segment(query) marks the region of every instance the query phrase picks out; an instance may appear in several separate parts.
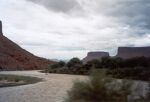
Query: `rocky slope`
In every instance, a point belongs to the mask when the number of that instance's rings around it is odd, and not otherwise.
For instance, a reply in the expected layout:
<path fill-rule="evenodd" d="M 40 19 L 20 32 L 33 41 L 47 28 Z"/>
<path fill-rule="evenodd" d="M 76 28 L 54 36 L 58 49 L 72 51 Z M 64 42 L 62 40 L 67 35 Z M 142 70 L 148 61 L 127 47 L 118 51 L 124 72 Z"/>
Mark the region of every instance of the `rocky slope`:
<path fill-rule="evenodd" d="M 86 57 L 82 60 L 84 62 L 82 63 L 87 63 L 89 61 L 96 59 L 101 59 L 103 57 L 109 57 L 109 53 L 107 52 L 89 52 Z"/>
<path fill-rule="evenodd" d="M 15 43 L 13 42 L 3 35 L 2 30 L 2 24 L 0 20 L 0 69 L 5 70 L 26 70 L 37 69 L 35 70 L 40 69 L 44 69 L 46 68 L 51 64 L 55 62 L 42 58 L 38 57 L 23 49 Z"/>

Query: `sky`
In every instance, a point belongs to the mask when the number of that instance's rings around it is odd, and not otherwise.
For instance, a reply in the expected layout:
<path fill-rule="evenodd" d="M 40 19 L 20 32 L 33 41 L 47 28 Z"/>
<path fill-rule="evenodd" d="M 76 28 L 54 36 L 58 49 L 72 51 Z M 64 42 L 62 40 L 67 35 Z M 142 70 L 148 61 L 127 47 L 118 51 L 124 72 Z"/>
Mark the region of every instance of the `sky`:
<path fill-rule="evenodd" d="M 25 49 L 36 55 L 47 58 L 52 59 L 69 59 L 75 57 L 84 58 L 89 51 L 105 51 L 109 52 L 112 56 L 116 55 L 118 46 L 150 46 L 150 0 L 0 0 L 0 19 L 3 23 L 3 31 L 4 35 L 18 44 Z"/>

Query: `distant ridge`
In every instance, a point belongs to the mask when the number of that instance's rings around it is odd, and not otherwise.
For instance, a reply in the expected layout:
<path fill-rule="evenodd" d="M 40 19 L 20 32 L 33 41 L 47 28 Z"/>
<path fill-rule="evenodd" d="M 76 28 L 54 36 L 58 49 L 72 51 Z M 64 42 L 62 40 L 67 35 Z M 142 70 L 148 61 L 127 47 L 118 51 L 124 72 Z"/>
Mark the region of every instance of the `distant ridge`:
<path fill-rule="evenodd" d="M 38 57 L 32 54 L 24 49 L 23 49 L 15 43 L 7 38 L 7 37 L 4 36 L 2 30 L 2 23 L 0 20 L 0 70 L 36 70 L 43 69 L 47 68 L 50 64 L 54 63 L 54 61 L 50 61 L 50 60 Z"/>

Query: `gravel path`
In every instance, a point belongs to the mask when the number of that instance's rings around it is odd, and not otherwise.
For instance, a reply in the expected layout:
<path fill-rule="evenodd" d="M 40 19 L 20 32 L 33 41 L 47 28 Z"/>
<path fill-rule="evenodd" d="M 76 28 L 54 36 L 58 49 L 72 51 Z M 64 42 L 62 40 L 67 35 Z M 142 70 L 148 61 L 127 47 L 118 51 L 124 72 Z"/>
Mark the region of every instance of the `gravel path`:
<path fill-rule="evenodd" d="M 84 76 L 71 75 L 59 74 L 51 74 L 45 75 L 44 73 L 40 73 L 37 71 L 11 71 L 9 72 L 0 72 L 0 74 L 12 74 L 32 76 L 36 77 L 43 78 L 44 81 L 34 84 L 19 86 L 14 87 L 0 88 L 0 102 L 62 102 L 65 96 L 66 96 L 67 90 L 69 90 L 70 89 L 72 85 L 74 80 L 85 80 L 88 78 Z"/>

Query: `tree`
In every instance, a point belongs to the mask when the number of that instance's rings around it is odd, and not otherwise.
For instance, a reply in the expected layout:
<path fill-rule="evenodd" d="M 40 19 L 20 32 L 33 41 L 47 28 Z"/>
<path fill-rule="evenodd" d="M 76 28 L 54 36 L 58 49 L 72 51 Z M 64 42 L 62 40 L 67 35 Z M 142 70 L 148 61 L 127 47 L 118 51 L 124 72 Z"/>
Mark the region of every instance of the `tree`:
<path fill-rule="evenodd" d="M 82 62 L 79 58 L 75 57 L 76 58 L 72 58 L 67 64 L 68 67 L 71 68 L 69 67 L 74 67 L 76 65 L 81 65 L 82 63 Z"/>
<path fill-rule="evenodd" d="M 55 69 L 59 67 L 58 63 L 57 63 L 50 65 L 50 69 Z"/>
<path fill-rule="evenodd" d="M 104 57 L 101 59 L 101 63 L 103 66 L 101 67 L 105 68 L 109 68 L 111 65 L 110 66 L 111 61 L 110 57 Z"/>
<path fill-rule="evenodd" d="M 86 63 L 88 64 L 88 65 L 93 68 L 102 68 L 102 65 L 100 60 L 95 59 Z"/>
<path fill-rule="evenodd" d="M 64 67 L 66 63 L 63 61 L 59 61 L 61 62 L 58 62 L 59 67 Z"/>

